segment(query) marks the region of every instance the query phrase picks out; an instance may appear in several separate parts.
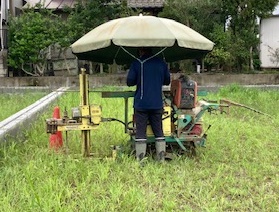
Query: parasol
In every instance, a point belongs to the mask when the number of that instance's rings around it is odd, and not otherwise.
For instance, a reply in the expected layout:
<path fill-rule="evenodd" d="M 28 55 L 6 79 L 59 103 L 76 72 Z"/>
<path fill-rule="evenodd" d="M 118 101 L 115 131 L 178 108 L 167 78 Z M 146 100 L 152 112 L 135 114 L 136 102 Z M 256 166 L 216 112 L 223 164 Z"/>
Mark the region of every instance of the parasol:
<path fill-rule="evenodd" d="M 95 62 L 111 64 L 113 63 L 122 64 L 129 64 L 137 55 L 137 47 L 152 47 L 154 53 L 165 59 L 166 62 L 171 62 L 184 59 L 198 58 L 202 57 L 213 49 L 214 43 L 202 35 L 190 28 L 180 23 L 170 19 L 151 16 L 141 16 L 132 16 L 111 20 L 95 28 L 83 36 L 71 45 L 72 52 L 81 60 L 87 60 Z"/>

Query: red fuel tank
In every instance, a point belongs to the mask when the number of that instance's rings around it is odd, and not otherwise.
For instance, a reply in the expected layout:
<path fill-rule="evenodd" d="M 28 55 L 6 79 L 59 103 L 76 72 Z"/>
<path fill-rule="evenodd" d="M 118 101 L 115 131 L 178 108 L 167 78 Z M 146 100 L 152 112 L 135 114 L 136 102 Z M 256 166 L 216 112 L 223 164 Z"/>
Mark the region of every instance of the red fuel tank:
<path fill-rule="evenodd" d="M 176 108 L 185 109 L 191 109 L 196 107 L 197 99 L 197 84 L 195 81 L 191 80 L 180 79 L 176 79 L 171 82 L 171 94 L 173 98 L 173 104 L 174 104 L 178 107 Z"/>

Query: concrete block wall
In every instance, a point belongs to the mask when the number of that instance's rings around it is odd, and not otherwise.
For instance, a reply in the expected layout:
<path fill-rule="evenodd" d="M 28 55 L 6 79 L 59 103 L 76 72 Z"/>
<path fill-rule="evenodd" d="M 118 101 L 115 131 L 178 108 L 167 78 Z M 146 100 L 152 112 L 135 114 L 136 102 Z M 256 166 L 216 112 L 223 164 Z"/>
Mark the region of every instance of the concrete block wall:
<path fill-rule="evenodd" d="M 241 85 L 279 85 L 279 73 L 277 74 L 230 74 L 226 75 L 222 74 L 195 74 L 188 76 L 193 80 L 197 82 L 199 86 L 223 86 L 234 83 Z M 79 76 L 77 75 L 75 76 L 56 76 L 34 77 L 0 77 L 0 86 L 5 87 L 41 87 L 58 88 L 62 86 L 69 87 L 79 87 Z M 89 75 L 89 83 L 90 87 L 98 87 L 106 85 L 126 85 L 126 74 L 109 74 L 103 76 L 93 75 Z M 174 78 L 177 76 L 173 76 Z"/>

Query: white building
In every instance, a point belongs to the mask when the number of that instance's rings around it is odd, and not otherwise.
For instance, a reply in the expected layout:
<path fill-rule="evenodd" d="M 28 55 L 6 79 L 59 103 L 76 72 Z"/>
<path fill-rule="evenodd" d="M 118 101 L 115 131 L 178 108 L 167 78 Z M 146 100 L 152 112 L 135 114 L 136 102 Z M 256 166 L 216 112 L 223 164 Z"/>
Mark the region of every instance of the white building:
<path fill-rule="evenodd" d="M 272 16 L 268 18 L 262 19 L 260 22 L 260 54 L 261 68 L 279 68 L 279 6 L 277 6 Z"/>

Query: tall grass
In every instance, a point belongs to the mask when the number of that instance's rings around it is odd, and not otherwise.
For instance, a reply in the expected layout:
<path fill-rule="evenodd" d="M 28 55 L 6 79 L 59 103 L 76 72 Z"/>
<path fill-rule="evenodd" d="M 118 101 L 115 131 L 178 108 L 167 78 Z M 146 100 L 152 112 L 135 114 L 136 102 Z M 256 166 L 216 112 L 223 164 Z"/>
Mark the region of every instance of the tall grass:
<path fill-rule="evenodd" d="M 279 155 L 279 117 L 278 113 L 279 91 L 265 91 L 243 88 L 235 84 L 222 89 L 217 93 L 210 93 L 207 98 L 211 100 L 225 98 L 248 105 L 271 115 L 272 118 L 241 108 L 231 108 L 229 115 L 211 114 L 207 113 L 204 117 L 204 125 L 213 125 L 208 133 L 207 147 L 198 149 L 196 158 L 180 157 L 161 165 L 150 158 L 143 168 L 131 157 L 125 154 L 119 159 L 115 161 L 105 158 L 83 158 L 80 154 L 80 138 L 78 133 L 69 136 L 70 154 L 51 152 L 48 148 L 48 136 L 45 131 L 44 121 L 52 115 L 52 108 L 46 113 L 33 125 L 32 129 L 25 132 L 26 139 L 21 142 L 16 140 L 9 145 L 3 145 L 0 151 L 0 211 L 211 211 L 279 211 Z M 91 131 L 93 151 L 109 154 L 109 144 L 125 144 L 129 138 L 124 132 L 123 126 L 118 123 L 102 123 L 98 129 Z M 104 117 L 113 117 L 124 120 L 124 101 L 120 99 L 102 99 L 98 93 L 90 93 L 90 99 L 92 103 L 102 105 Z M 55 104 L 59 104 L 62 111 L 79 105 L 79 94 L 69 93 L 61 97 Z M 132 105 L 132 100 L 128 103 Z"/>
<path fill-rule="evenodd" d="M 32 92 L 34 93 L 29 92 L 27 93 L 6 93 L 0 94 L 0 102 L 1 106 L 0 121 L 1 121 L 24 108 L 30 105 L 36 101 L 37 100 L 43 97 L 47 93 L 39 92 Z"/>

